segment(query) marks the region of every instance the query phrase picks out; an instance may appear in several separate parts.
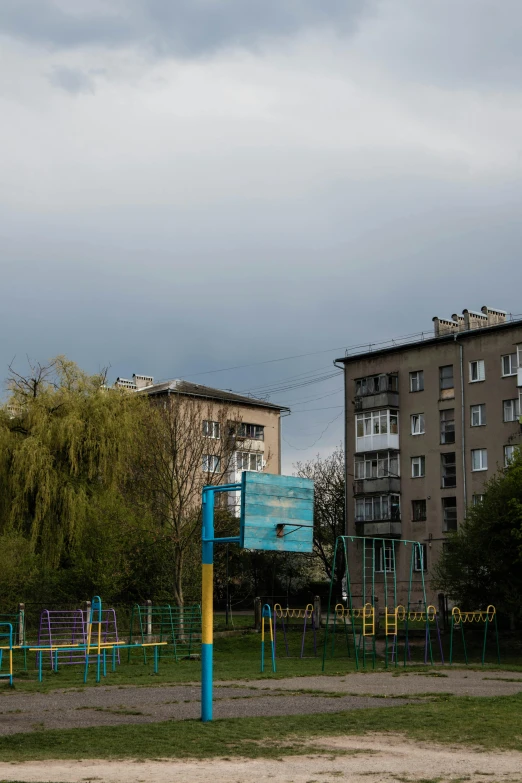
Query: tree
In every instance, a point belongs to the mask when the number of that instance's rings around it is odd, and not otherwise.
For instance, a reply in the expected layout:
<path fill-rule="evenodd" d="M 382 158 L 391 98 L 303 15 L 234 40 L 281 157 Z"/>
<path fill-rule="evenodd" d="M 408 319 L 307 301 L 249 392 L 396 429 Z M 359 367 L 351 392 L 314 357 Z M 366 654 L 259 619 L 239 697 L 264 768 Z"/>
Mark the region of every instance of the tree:
<path fill-rule="evenodd" d="M 193 549 L 200 545 L 201 515 L 201 490 L 204 485 L 214 485 L 226 482 L 232 469 L 236 450 L 240 448 L 245 438 L 241 435 L 240 418 L 232 413 L 230 406 L 220 405 L 180 394 L 173 394 L 156 402 L 152 401 L 146 421 L 146 444 L 136 468 L 136 489 L 148 498 L 157 531 L 171 555 L 173 580 L 172 587 L 175 602 L 181 606 L 184 602 L 184 568 L 188 557 L 194 564 Z M 218 504 L 219 512 L 216 516 L 216 532 L 220 532 L 220 527 L 230 525 L 231 515 L 227 510 L 228 497 L 223 493 Z M 234 421 L 229 420 L 234 415 Z"/>
<path fill-rule="evenodd" d="M 61 355 L 46 365 L 31 364 L 25 376 L 11 369 L 8 381 L 9 401 L 0 415 L 0 534 L 20 534 L 29 541 L 33 550 L 41 555 L 42 563 L 53 569 L 73 548 L 88 523 L 90 510 L 95 502 L 105 496 L 105 506 L 114 506 L 107 496 L 123 498 L 123 490 L 130 475 L 129 468 L 143 432 L 140 421 L 146 405 L 144 400 L 116 389 L 106 389 L 104 372 L 91 376 Z"/>
<path fill-rule="evenodd" d="M 492 603 L 498 610 L 522 618 L 522 454 L 519 450 L 509 466 L 499 471 L 486 485 L 482 501 L 468 510 L 466 519 L 457 531 L 449 536 L 447 544 L 435 568 L 433 582 L 435 587 L 445 592 L 464 609 L 482 609 Z"/>
<path fill-rule="evenodd" d="M 337 537 L 345 534 L 345 465 L 343 448 L 339 447 L 329 456 L 325 458 L 318 456 L 313 460 L 303 463 L 299 462 L 295 465 L 297 476 L 314 480 L 314 553 L 320 564 L 328 581 L 332 578 L 332 563 L 335 544 Z M 340 590 L 343 574 L 343 568 L 341 558 L 337 558 L 338 562 L 335 575 L 335 583 Z"/>

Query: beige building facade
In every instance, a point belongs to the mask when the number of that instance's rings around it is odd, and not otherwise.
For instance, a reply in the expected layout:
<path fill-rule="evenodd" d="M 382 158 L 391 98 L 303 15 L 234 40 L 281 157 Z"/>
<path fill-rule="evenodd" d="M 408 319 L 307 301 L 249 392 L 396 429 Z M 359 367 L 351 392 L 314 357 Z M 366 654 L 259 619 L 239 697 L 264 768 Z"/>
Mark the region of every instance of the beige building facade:
<path fill-rule="evenodd" d="M 216 461 L 226 459 L 226 468 L 222 480 L 232 483 L 240 481 L 241 473 L 246 470 L 261 471 L 276 474 L 281 474 L 281 416 L 290 413 L 288 408 L 268 402 L 197 384 L 182 380 L 173 380 L 156 384 L 151 376 L 133 375 L 132 379 L 117 378 L 116 386 L 147 395 L 156 402 L 160 403 L 181 397 L 189 403 L 193 402 L 200 420 L 199 424 L 201 439 L 198 444 L 201 455 L 202 481 L 206 473 L 220 473 L 222 466 Z M 229 448 L 216 448 L 216 442 L 225 440 L 233 445 L 233 452 L 229 454 Z M 204 449 L 204 443 L 208 443 L 208 450 Z"/>
<path fill-rule="evenodd" d="M 522 403 L 522 319 L 508 319 L 505 313 L 485 307 L 479 312 L 466 311 L 449 319 L 434 318 L 435 336 L 339 359 L 345 373 L 346 515 L 347 535 L 381 538 L 376 550 L 376 571 L 382 574 L 395 566 L 399 604 L 406 601 L 411 562 L 411 549 L 398 543 L 405 540 L 420 541 L 423 553 L 414 557 L 414 579 L 418 589 L 424 575 L 429 602 L 437 604 L 437 597 L 430 584 L 430 574 L 443 548 L 448 532 L 459 528 L 471 503 L 479 503 L 488 479 L 507 464 L 515 448 L 522 443 L 521 407 Z M 352 581 L 361 579 L 361 543 L 353 542 Z"/>

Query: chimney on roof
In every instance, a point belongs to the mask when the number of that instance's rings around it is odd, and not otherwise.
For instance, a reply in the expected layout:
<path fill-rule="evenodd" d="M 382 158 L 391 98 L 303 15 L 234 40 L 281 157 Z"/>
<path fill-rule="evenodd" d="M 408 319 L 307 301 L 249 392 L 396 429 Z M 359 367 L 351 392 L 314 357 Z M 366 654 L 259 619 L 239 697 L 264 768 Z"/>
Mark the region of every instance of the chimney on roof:
<path fill-rule="evenodd" d="M 501 310 L 490 308 L 486 306 L 482 306 L 481 312 L 487 316 L 488 320 L 488 325 L 493 325 L 506 322 L 506 312 Z"/>
<path fill-rule="evenodd" d="M 434 317 L 433 319 L 434 327 L 434 331 L 435 337 L 441 336 L 455 332 L 459 331 L 459 324 L 452 320 L 442 318 Z"/>
<path fill-rule="evenodd" d="M 135 386 L 137 390 L 143 389 L 147 387 L 152 386 L 154 382 L 154 378 L 151 376 L 133 374 L 133 379 Z"/>
<path fill-rule="evenodd" d="M 483 306 L 480 312 L 464 309 L 462 315 L 454 313 L 451 320 L 435 317 L 432 319 L 434 323 L 434 333 L 436 337 L 458 332 L 466 331 L 491 326 L 505 322 L 507 315 L 505 311 L 490 308 Z"/>

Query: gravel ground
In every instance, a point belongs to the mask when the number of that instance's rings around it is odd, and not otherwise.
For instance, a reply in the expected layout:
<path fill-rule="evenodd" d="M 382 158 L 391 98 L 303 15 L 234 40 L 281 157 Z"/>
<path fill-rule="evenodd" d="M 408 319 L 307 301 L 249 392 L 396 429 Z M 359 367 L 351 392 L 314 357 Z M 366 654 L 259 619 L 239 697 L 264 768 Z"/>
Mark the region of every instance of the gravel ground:
<path fill-rule="evenodd" d="M 235 683 L 216 683 L 214 691 L 214 714 L 216 718 L 270 716 L 334 712 L 372 707 L 391 707 L 406 703 L 409 696 L 447 692 L 457 695 L 482 696 L 508 695 L 522 691 L 522 676 L 509 673 L 450 669 L 435 676 L 428 673 L 401 672 L 399 676 L 392 672 L 351 673 L 343 677 L 322 676 L 250 681 L 246 686 Z M 195 684 L 154 687 L 102 686 L 37 693 L 27 693 L 12 691 L 6 687 L 0 689 L 0 736 L 43 729 L 77 728 L 142 723 L 169 720 L 197 719 L 200 714 L 200 686 Z M 315 694 L 305 692 L 310 690 L 319 691 Z"/>
<path fill-rule="evenodd" d="M 280 760 L 263 759 L 255 760 L 235 759 L 214 759 L 202 761 L 178 761 L 170 759 L 157 759 L 150 761 L 50 761 L 0 764 L 0 780 L 5 781 L 25 781 L 29 783 L 43 783 L 50 780 L 65 783 L 80 783 L 87 781 L 110 783 L 206 783 L 210 780 L 214 783 L 331 783 L 335 781 L 349 781 L 353 783 L 396 783 L 401 780 L 410 783 L 427 783 L 434 780 L 446 783 L 459 780 L 471 783 L 517 783 L 522 780 L 522 754 L 515 751 L 486 753 L 461 746 L 441 746 L 425 743 L 414 743 L 398 736 L 376 734 L 362 737 L 346 737 L 324 738 L 314 742 L 309 755 L 284 757 Z"/>
<path fill-rule="evenodd" d="M 47 694 L 6 692 L 0 700 L 0 735 L 46 729 L 75 728 L 143 723 L 170 720 L 197 719 L 200 715 L 200 687 L 195 685 L 153 687 L 124 687 L 104 686 L 88 688 L 83 691 L 53 691 Z M 341 698 L 327 695 L 315 695 L 270 689 L 229 687 L 216 685 L 214 689 L 214 718 L 291 715 L 334 712 L 380 706 L 392 706 L 405 703 L 408 699 L 380 699 L 364 696 L 346 696 Z"/>
<path fill-rule="evenodd" d="M 450 692 L 454 695 L 463 696 L 488 696 L 511 695 L 522 691 L 522 672 L 478 671 L 448 667 L 443 671 L 410 672 L 400 668 L 383 672 L 365 672 L 351 673 L 341 677 L 333 676 L 288 678 L 276 680 L 253 680 L 248 682 L 251 687 L 273 688 L 278 690 L 319 689 L 323 691 L 344 692 L 348 694 L 368 694 L 392 696 L 405 696 L 426 693 L 443 693 Z"/>

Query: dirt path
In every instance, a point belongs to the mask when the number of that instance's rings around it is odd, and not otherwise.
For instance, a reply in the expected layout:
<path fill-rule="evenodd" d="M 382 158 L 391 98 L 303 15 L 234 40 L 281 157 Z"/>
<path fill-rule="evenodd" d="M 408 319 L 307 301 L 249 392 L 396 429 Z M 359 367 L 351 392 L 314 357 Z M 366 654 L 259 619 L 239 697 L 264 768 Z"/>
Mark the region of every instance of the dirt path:
<path fill-rule="evenodd" d="M 101 761 L 54 761 L 0 764 L 0 780 L 5 781 L 80 783 L 98 781 L 105 783 L 202 783 L 282 783 L 332 783 L 343 780 L 353 783 L 389 783 L 437 780 L 443 783 L 459 778 L 474 783 L 512 783 L 522 781 L 522 752 L 485 752 L 459 746 L 443 746 L 407 741 L 402 736 L 392 737 L 375 734 L 362 737 L 347 737 L 323 738 L 313 744 L 325 751 L 308 756 L 291 756 L 278 761 L 270 760 L 214 759 L 206 761 L 176 761 L 168 760 L 111 762 Z"/>
<path fill-rule="evenodd" d="M 449 692 L 457 696 L 490 696 L 511 695 L 522 691 L 522 672 L 487 671 L 451 668 L 413 672 L 399 667 L 388 671 L 372 672 L 354 672 L 341 677 L 333 676 L 310 676 L 272 680 L 250 680 L 248 686 L 262 688 L 273 688 L 279 690 L 316 689 L 354 694 L 368 694 L 392 696 L 406 696 L 427 692 L 434 693 Z"/>
<path fill-rule="evenodd" d="M 82 690 L 54 691 L 45 694 L 6 692 L 0 700 L 0 736 L 45 729 L 78 728 L 131 724 L 139 724 L 170 720 L 196 719 L 200 717 L 200 687 L 195 685 L 153 687 L 125 687 L 103 686 Z M 384 706 L 391 707 L 409 702 L 407 698 L 385 699 L 348 695 L 340 698 L 332 693 L 323 695 L 245 687 L 215 685 L 214 691 L 214 718 L 273 716 L 324 713 Z"/>
<path fill-rule="evenodd" d="M 336 712 L 374 707 L 392 707 L 407 703 L 409 697 L 447 692 L 457 695 L 482 696 L 510 695 L 522 691 L 522 675 L 505 672 L 489 672 L 449 669 L 445 672 L 428 673 L 403 672 L 398 676 L 393 672 L 352 673 L 342 677 L 322 676 L 256 680 L 244 684 L 232 683 L 216 683 L 214 693 L 214 718 L 272 716 Z M 0 688 L 0 736 L 36 730 L 147 723 L 169 720 L 197 719 L 200 714 L 200 686 L 195 684 L 156 687 L 104 686 L 53 691 L 46 693 L 26 693 L 6 688 Z"/>

